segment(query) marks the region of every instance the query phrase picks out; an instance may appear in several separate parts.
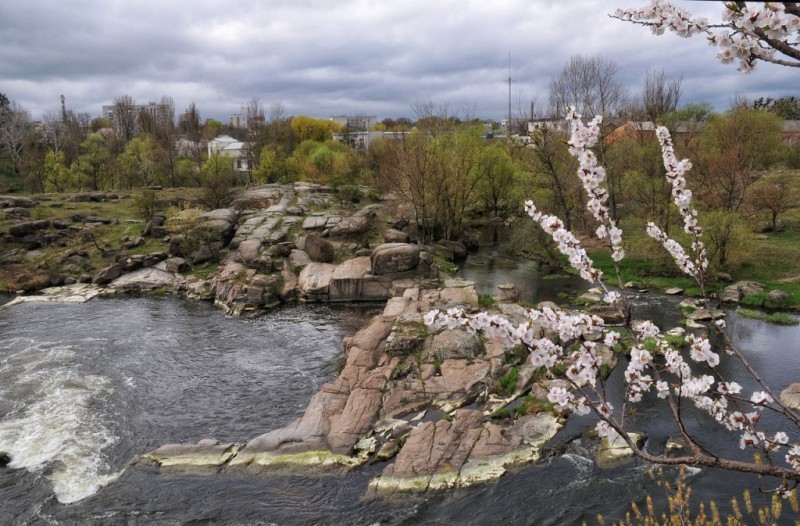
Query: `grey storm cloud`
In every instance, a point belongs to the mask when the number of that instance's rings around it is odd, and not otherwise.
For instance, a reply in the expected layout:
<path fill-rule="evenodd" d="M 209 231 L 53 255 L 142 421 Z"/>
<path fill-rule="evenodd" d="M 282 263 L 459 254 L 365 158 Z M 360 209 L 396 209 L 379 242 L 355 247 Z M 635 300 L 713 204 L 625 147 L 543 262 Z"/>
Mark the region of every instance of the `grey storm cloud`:
<path fill-rule="evenodd" d="M 411 104 L 430 100 L 456 110 L 468 108 L 479 117 L 502 118 L 508 107 L 507 60 L 511 52 L 513 106 L 522 106 L 535 97 L 540 106 L 547 104 L 549 80 L 575 55 L 600 55 L 617 63 L 619 79 L 635 97 L 647 69 L 663 70 L 672 78 L 683 77 L 685 103 L 705 101 L 723 110 L 734 96 L 779 96 L 796 92 L 796 71 L 763 64 L 748 76 L 717 62 L 712 49 L 700 39 L 681 39 L 673 35 L 654 37 L 647 29 L 623 23 L 607 16 L 617 7 L 642 5 L 646 0 L 618 0 L 620 5 L 598 0 L 500 0 L 492 2 L 465 0 L 409 0 L 405 1 L 343 0 L 335 3 L 315 0 L 222 1 L 199 0 L 190 4 L 167 0 L 9 1 L 0 6 L 0 91 L 36 116 L 58 109 L 60 95 L 65 94 L 69 108 L 97 116 L 101 106 L 126 93 L 138 101 L 155 100 L 165 95 L 173 97 L 179 110 L 194 101 L 204 117 L 224 118 L 255 96 L 266 106 L 280 101 L 289 114 L 305 114 L 321 117 L 346 113 L 372 113 L 381 117 L 411 115 Z M 715 18 L 721 10 L 720 3 L 683 2 L 690 9 Z"/>

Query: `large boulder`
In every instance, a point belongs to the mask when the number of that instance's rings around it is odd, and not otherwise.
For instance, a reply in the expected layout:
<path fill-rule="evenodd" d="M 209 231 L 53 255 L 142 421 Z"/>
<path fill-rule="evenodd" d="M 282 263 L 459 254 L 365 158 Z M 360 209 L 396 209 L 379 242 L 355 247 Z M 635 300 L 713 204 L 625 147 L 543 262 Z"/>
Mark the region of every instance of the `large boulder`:
<path fill-rule="evenodd" d="M 32 199 L 23 197 L 6 195 L 0 195 L 0 208 L 11 208 L 18 207 L 31 208 L 36 206 L 37 202 Z"/>
<path fill-rule="evenodd" d="M 233 237 L 238 218 L 237 213 L 232 209 L 216 209 L 201 215 L 201 222 L 193 230 L 193 236 L 204 242 L 220 242 L 224 245 L 227 245 Z"/>
<path fill-rule="evenodd" d="M 15 237 L 23 237 L 35 233 L 35 232 L 49 228 L 51 224 L 49 220 L 38 220 L 16 224 L 9 227 L 9 234 Z"/>
<path fill-rule="evenodd" d="M 238 249 L 238 254 L 240 261 L 248 267 L 255 268 L 263 272 L 271 273 L 272 267 L 272 261 L 270 256 L 266 253 L 262 253 L 262 242 L 258 239 L 250 238 L 240 243 Z"/>
<path fill-rule="evenodd" d="M 297 247 L 303 250 L 308 254 L 312 261 L 324 263 L 333 263 L 335 256 L 335 249 L 333 244 L 316 234 L 313 233 L 306 236 L 301 246 Z"/>
<path fill-rule="evenodd" d="M 765 285 L 752 281 L 740 281 L 725 288 L 720 296 L 720 301 L 725 302 L 738 303 L 742 298 L 762 293 L 765 289 Z"/>
<path fill-rule="evenodd" d="M 306 295 L 328 295 L 330 285 L 336 266 L 326 263 L 310 263 L 301 272 L 298 279 L 298 285 L 300 292 Z"/>
<path fill-rule="evenodd" d="M 289 262 L 292 268 L 296 271 L 300 271 L 313 261 L 306 252 L 302 250 L 295 249 L 291 251 L 289 257 Z"/>
<path fill-rule="evenodd" d="M 765 300 L 764 306 L 771 309 L 777 309 L 785 307 L 787 303 L 789 298 L 789 294 L 787 292 L 777 289 L 769 291 Z"/>
<path fill-rule="evenodd" d="M 365 216 L 353 216 L 349 217 L 344 217 L 337 223 L 330 227 L 329 232 L 330 236 L 350 236 L 360 234 L 366 232 L 369 228 L 369 218 Z"/>
<path fill-rule="evenodd" d="M 124 262 L 119 261 L 111 265 L 100 270 L 93 278 L 93 283 L 99 285 L 104 285 L 109 283 L 120 276 L 121 276 L 124 271 Z"/>
<path fill-rule="evenodd" d="M 444 248 L 452 260 L 456 261 L 465 259 L 467 255 L 467 251 L 466 246 L 462 243 L 458 241 L 450 240 L 443 240 L 438 241 L 438 245 Z"/>
<path fill-rule="evenodd" d="M 166 220 L 165 216 L 159 215 L 154 215 L 147 223 L 143 231 L 142 235 L 146 237 L 150 236 L 155 237 L 163 237 L 166 235 L 166 231 L 164 227 L 164 224 Z"/>
<path fill-rule="evenodd" d="M 432 343 L 432 350 L 438 359 L 442 361 L 450 359 L 472 359 L 483 353 L 483 344 L 478 334 L 474 332 L 469 332 L 465 330 L 446 330 L 435 336 Z"/>
<path fill-rule="evenodd" d="M 410 243 L 410 236 L 408 233 L 392 228 L 388 228 L 384 233 L 384 243 Z"/>
<path fill-rule="evenodd" d="M 370 259 L 367 257 L 359 257 L 346 261 L 337 267 L 333 274 L 330 289 L 330 299 L 333 301 L 339 301 L 358 300 L 362 299 L 362 295 L 365 276 L 369 273 L 371 268 Z"/>
<path fill-rule="evenodd" d="M 420 260 L 420 248 L 416 245 L 401 243 L 387 243 L 379 246 L 374 250 L 371 256 L 372 274 L 378 275 L 403 272 L 415 269 L 418 265 Z"/>
<path fill-rule="evenodd" d="M 792 409 L 800 410 L 800 382 L 792 384 L 781 392 L 780 396 L 780 400 L 783 404 Z"/>

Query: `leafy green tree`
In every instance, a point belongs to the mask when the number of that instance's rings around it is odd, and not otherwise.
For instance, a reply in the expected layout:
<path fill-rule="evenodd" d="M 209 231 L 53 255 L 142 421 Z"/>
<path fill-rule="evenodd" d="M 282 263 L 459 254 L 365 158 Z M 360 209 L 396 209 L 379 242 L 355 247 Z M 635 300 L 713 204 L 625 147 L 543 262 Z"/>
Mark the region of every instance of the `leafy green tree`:
<path fill-rule="evenodd" d="M 574 176 L 577 166 L 574 157 L 569 154 L 565 141 L 565 136 L 549 126 L 544 126 L 532 134 L 532 148 L 522 149 L 516 154 L 526 174 L 522 179 L 522 188 L 526 196 L 535 197 L 542 208 L 556 214 L 565 222 L 566 228 L 571 229 L 581 223 L 583 196 L 580 183 Z"/>
<path fill-rule="evenodd" d="M 255 180 L 260 183 L 275 183 L 285 179 L 287 174 L 286 155 L 280 147 L 272 144 L 267 144 L 261 151 L 259 157 L 259 164 L 255 174 Z"/>
<path fill-rule="evenodd" d="M 753 102 L 752 106 L 754 109 L 765 110 L 775 114 L 783 119 L 790 120 L 800 120 L 800 99 L 794 96 L 785 96 L 777 99 L 760 97 Z"/>
<path fill-rule="evenodd" d="M 769 217 L 769 223 L 773 232 L 778 230 L 778 215 L 800 206 L 800 195 L 795 178 L 784 172 L 764 176 L 750 187 L 747 196 L 747 206 L 756 213 L 767 213 Z"/>
<path fill-rule="evenodd" d="M 126 188 L 133 188 L 143 186 L 148 186 L 160 184 L 163 175 L 160 170 L 162 165 L 159 161 L 159 148 L 150 135 L 144 134 L 136 137 L 128 142 L 123 152 L 118 159 L 121 170 L 121 177 L 120 184 Z"/>
<path fill-rule="evenodd" d="M 711 265 L 720 271 L 728 271 L 743 261 L 747 255 L 748 247 L 752 247 L 752 234 L 739 213 L 722 210 L 715 210 L 701 214 L 700 221 L 704 231 L 703 235 Z"/>
<path fill-rule="evenodd" d="M 202 139 L 207 141 L 213 139 L 219 135 L 223 131 L 224 127 L 223 123 L 217 120 L 209 118 L 205 122 L 202 129 Z"/>
<path fill-rule="evenodd" d="M 311 117 L 300 115 L 291 119 L 291 127 L 297 135 L 301 141 L 310 140 L 320 142 L 324 142 L 332 139 L 332 133 L 341 131 L 342 127 L 334 121 L 329 120 L 317 119 Z"/>
<path fill-rule="evenodd" d="M 46 182 L 45 191 L 63 192 L 70 188 L 75 188 L 74 173 L 66 164 L 64 151 L 53 152 L 55 151 L 48 151 L 45 157 L 44 170 L 46 178 Z"/>
<path fill-rule="evenodd" d="M 453 239 L 461 235 L 467 213 L 478 206 L 480 202 L 479 184 L 488 173 L 492 172 L 491 155 L 484 157 L 484 165 L 480 167 L 480 154 L 485 145 L 480 128 L 456 127 L 452 133 L 432 133 L 416 130 L 399 139 L 386 141 L 382 148 L 378 181 L 381 186 L 399 193 L 414 210 L 414 218 L 419 236 L 422 240 L 434 240 L 440 238 Z"/>
<path fill-rule="evenodd" d="M 112 160 L 111 151 L 107 148 L 104 137 L 99 133 L 92 133 L 81 143 L 80 148 L 79 163 L 77 168 L 80 176 L 80 182 L 81 186 L 86 186 L 94 190 L 99 190 L 105 188 L 110 181 L 110 175 Z"/>
<path fill-rule="evenodd" d="M 286 163 L 289 170 L 297 174 L 300 178 L 316 182 L 335 185 L 352 183 L 357 176 L 358 162 L 357 157 L 350 147 L 345 144 L 330 140 L 323 142 L 307 140 L 300 144 Z"/>
<path fill-rule="evenodd" d="M 698 198 L 707 208 L 734 211 L 738 210 L 743 203 L 747 190 L 759 177 L 760 171 L 770 166 L 776 159 L 782 144 L 781 140 L 782 122 L 780 118 L 768 112 L 738 107 L 731 110 L 726 114 L 712 118 L 707 126 L 702 138 L 702 149 L 696 157 L 693 180 L 695 184 L 694 190 Z"/>
<path fill-rule="evenodd" d="M 202 170 L 202 181 L 203 191 L 201 195 L 201 202 L 210 209 L 215 209 L 222 208 L 230 204 L 233 197 L 234 188 L 237 182 L 237 176 L 230 157 L 215 152 L 205 163 Z"/>

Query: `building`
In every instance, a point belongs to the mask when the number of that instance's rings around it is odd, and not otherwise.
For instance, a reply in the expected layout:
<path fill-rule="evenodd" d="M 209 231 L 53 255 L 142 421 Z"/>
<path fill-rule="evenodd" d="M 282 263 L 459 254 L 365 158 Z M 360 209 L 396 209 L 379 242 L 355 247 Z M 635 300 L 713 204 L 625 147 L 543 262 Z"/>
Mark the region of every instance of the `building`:
<path fill-rule="evenodd" d="M 173 108 L 168 104 L 164 104 L 152 101 L 146 104 L 133 104 L 129 106 L 115 104 L 102 106 L 102 114 L 104 118 L 108 119 L 115 131 L 119 132 L 123 129 L 124 125 L 120 120 L 124 119 L 133 126 L 134 135 L 140 133 L 142 129 L 140 117 L 143 113 L 149 115 L 153 120 L 162 124 L 166 124 L 173 116 Z"/>
<path fill-rule="evenodd" d="M 378 122 L 376 116 L 358 115 L 354 116 L 333 116 L 329 119 L 339 124 L 345 129 L 345 132 L 368 131 Z"/>
<path fill-rule="evenodd" d="M 333 140 L 337 142 L 342 142 L 347 144 L 353 149 L 364 152 L 368 150 L 371 144 L 379 140 L 402 140 L 410 133 L 406 131 L 378 131 L 374 130 L 370 131 L 364 130 L 362 131 L 347 131 L 333 134 Z"/>
<path fill-rule="evenodd" d="M 785 146 L 790 147 L 797 146 L 800 142 L 800 120 L 785 120 L 783 126 L 782 138 Z"/>
<path fill-rule="evenodd" d="M 231 158 L 234 168 L 238 172 L 249 172 L 249 166 L 244 143 L 226 135 L 222 135 L 213 139 L 208 142 L 208 156 L 210 157 L 215 154 L 226 156 Z"/>

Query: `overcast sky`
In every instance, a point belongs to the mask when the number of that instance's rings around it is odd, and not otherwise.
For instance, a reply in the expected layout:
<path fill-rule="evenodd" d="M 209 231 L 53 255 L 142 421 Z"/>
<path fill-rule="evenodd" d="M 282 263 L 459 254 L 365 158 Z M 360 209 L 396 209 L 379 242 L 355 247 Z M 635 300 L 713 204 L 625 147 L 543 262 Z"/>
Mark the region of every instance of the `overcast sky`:
<path fill-rule="evenodd" d="M 714 49 L 701 38 L 683 39 L 674 35 L 654 36 L 648 30 L 607 17 L 617 7 L 639 7 L 648 0 L 338 0 L 195 0 L 191 3 L 166 0 L 3 0 L 0 4 L 0 91 L 32 113 L 33 119 L 59 108 L 59 96 L 64 93 L 69 109 L 96 115 L 118 95 L 131 95 L 139 104 L 171 95 L 179 112 L 195 101 L 203 118 L 225 119 L 255 96 L 267 107 L 280 101 L 289 115 L 304 114 L 322 118 L 340 114 L 370 114 L 382 117 L 413 116 L 410 108 L 415 102 L 429 101 L 484 118 L 500 119 L 508 112 L 508 55 L 511 51 L 513 108 L 535 97 L 543 108 L 547 104 L 549 83 L 572 56 L 598 54 L 617 63 L 619 80 L 636 96 L 648 69 L 664 70 L 669 77 L 683 77 L 684 103 L 705 101 L 724 111 L 733 97 L 800 95 L 800 71 L 762 63 L 748 76 L 716 61 Z M 678 2 L 691 10 L 718 19 L 721 3 Z"/>

